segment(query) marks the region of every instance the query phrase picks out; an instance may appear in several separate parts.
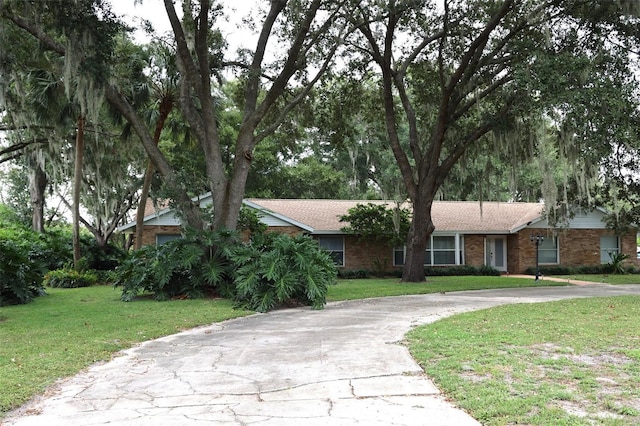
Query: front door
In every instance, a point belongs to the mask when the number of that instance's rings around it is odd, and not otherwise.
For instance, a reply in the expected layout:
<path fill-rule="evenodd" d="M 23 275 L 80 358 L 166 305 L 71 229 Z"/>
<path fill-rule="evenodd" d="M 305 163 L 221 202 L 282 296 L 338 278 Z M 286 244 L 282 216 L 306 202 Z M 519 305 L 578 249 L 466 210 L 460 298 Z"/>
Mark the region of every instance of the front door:
<path fill-rule="evenodd" d="M 499 271 L 506 272 L 507 270 L 507 261 L 506 238 L 502 236 L 487 237 L 485 241 L 485 265 L 490 266 Z"/>

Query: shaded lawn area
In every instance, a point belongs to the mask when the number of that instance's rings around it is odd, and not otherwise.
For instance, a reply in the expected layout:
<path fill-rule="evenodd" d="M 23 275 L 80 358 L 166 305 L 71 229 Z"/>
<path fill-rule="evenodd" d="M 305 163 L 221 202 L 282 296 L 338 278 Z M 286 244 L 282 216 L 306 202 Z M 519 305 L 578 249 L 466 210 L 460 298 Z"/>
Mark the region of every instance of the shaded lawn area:
<path fill-rule="evenodd" d="M 457 315 L 413 330 L 406 336 L 411 353 L 446 396 L 485 425 L 509 425 L 513 424 L 546 425 L 640 425 L 640 296 L 623 296 L 613 298 L 580 299 L 546 303 L 510 305 Z"/>
<path fill-rule="evenodd" d="M 120 301 L 120 292 L 109 285 L 74 289 L 47 289 L 48 295 L 36 298 L 34 302 L 26 305 L 0 307 L 0 419 L 6 411 L 19 406 L 60 378 L 72 375 L 95 362 L 109 360 L 116 351 L 131 347 L 140 342 L 171 334 L 200 325 L 208 324 L 247 315 L 252 312 L 233 309 L 233 302 L 226 300 L 179 300 L 167 302 L 144 300 L 127 303 Z"/>
<path fill-rule="evenodd" d="M 473 290 L 504 288 L 547 286 L 566 286 L 568 283 L 549 281 L 551 280 L 535 282 L 534 278 L 517 278 L 502 276 L 448 276 L 444 277 L 428 277 L 424 283 L 401 283 L 398 278 L 340 280 L 338 284 L 329 288 L 327 300 L 334 301 L 360 299 L 374 297 L 395 296 Z"/>

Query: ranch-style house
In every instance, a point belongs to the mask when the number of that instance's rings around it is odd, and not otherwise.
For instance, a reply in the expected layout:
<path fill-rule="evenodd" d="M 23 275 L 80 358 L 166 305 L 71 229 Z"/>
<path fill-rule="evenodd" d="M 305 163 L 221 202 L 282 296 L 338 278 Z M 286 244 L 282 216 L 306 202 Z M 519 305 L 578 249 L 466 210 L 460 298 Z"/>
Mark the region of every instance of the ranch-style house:
<path fill-rule="evenodd" d="M 605 211 L 598 209 L 577 214 L 561 229 L 550 228 L 542 213 L 544 205 L 539 203 L 479 202 L 449 202 L 434 202 L 432 212 L 435 230 L 431 236 L 425 255 L 425 266 L 487 265 L 505 273 L 519 274 L 536 264 L 536 245 L 532 238 L 540 235 L 544 238 L 538 248 L 539 265 L 543 266 L 552 265 L 572 266 L 593 265 L 611 262 L 611 254 L 624 253 L 630 255 L 630 261 L 636 261 L 636 228 L 631 228 L 623 235 L 617 235 L 604 224 Z M 338 266 L 346 270 L 387 270 L 402 269 L 406 249 L 374 241 L 368 241 L 353 235 L 346 234 L 340 229 L 347 225 L 338 219 L 358 204 L 374 203 L 392 206 L 391 202 L 373 201 L 310 199 L 245 199 L 244 206 L 257 211 L 262 222 L 268 226 L 268 231 L 290 234 L 307 234 L 318 240 L 320 246 L 331 252 Z M 170 239 L 180 238 L 180 221 L 170 208 L 149 211 L 144 219 L 143 244 L 162 244 Z M 131 233 L 136 228 L 135 221 L 120 228 L 120 232 Z M 206 194 L 197 200 L 202 206 L 211 205 L 211 196 Z"/>

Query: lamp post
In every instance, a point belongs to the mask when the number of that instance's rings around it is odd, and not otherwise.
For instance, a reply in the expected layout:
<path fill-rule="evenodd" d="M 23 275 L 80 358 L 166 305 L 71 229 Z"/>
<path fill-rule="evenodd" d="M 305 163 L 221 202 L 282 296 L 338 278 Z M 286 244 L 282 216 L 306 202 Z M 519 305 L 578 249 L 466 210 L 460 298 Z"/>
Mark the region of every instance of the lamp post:
<path fill-rule="evenodd" d="M 544 239 L 544 236 L 538 234 L 534 235 L 532 234 L 530 237 L 530 241 L 535 242 L 536 250 L 536 266 L 535 281 L 539 281 L 539 246 L 543 243 Z"/>

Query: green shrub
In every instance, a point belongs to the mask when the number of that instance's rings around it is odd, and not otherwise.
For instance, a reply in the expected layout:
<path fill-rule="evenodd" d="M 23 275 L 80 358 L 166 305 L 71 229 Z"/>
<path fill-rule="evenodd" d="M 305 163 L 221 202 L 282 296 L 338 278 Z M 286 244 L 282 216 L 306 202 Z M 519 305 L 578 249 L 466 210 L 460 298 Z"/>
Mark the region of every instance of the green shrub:
<path fill-rule="evenodd" d="M 236 291 L 236 300 L 244 307 L 264 313 L 282 303 L 299 303 L 311 306 L 315 309 L 320 309 L 324 306 L 329 285 L 336 284 L 337 269 L 330 255 L 319 247 L 316 241 L 307 236 L 292 237 L 287 235 L 272 233 L 256 236 L 251 244 L 239 246 L 232 259 L 237 268 L 235 277 Z"/>
<path fill-rule="evenodd" d="M 170 241 L 160 246 L 146 246 L 134 252 L 112 273 L 114 287 L 122 287 L 122 301 L 131 301 L 141 293 L 151 293 L 156 300 L 166 300 L 178 297 L 200 298 L 213 293 L 232 298 L 235 293 L 232 287 L 233 272 L 229 258 L 232 252 L 240 243 L 237 233 L 224 231 L 219 232 L 207 231 L 202 232 L 186 231 L 185 238 Z"/>
<path fill-rule="evenodd" d="M 428 276 L 500 276 L 500 271 L 488 266 L 477 267 L 468 265 L 458 265 L 460 266 L 434 267 L 425 267 L 425 275 Z"/>
<path fill-rule="evenodd" d="M 79 271 L 69 268 L 54 270 L 45 274 L 43 283 L 47 286 L 55 288 L 75 288 L 91 286 L 97 284 L 98 278 L 95 272 L 90 270 L 86 271 Z"/>
<path fill-rule="evenodd" d="M 328 286 L 336 281 L 337 269 L 328 253 L 322 250 L 314 240 L 308 237 L 292 237 L 280 234 L 255 234 L 250 243 L 242 243 L 237 233 L 229 231 L 212 231 L 198 232 L 187 230 L 183 239 L 173 240 L 158 247 L 146 246 L 132 253 L 112 274 L 114 286 L 122 288 L 122 300 L 131 301 L 143 293 L 151 293 L 156 300 L 166 300 L 179 297 L 196 298 L 214 294 L 233 299 L 241 306 L 254 310 L 264 312 L 281 303 L 294 302 L 312 306 L 317 309 L 322 308 L 326 301 Z"/>
<path fill-rule="evenodd" d="M 86 260 L 88 268 L 99 271 L 108 271 L 116 269 L 120 264 L 127 257 L 127 253 L 122 249 L 112 244 L 108 244 L 103 247 L 99 246 L 94 238 L 82 241 L 82 250 L 83 256 Z"/>
<path fill-rule="evenodd" d="M 576 269 L 565 266 L 555 265 L 553 266 L 547 266 L 539 267 L 539 273 L 542 275 L 570 275 L 576 273 Z M 535 275 L 536 271 L 536 267 L 530 267 L 525 270 L 525 274 L 530 275 Z"/>
<path fill-rule="evenodd" d="M 596 265 L 587 265 L 579 266 L 575 268 L 569 268 L 570 271 L 569 274 L 574 274 L 572 273 L 581 274 L 606 274 L 610 273 L 607 264 L 598 264 Z"/>
<path fill-rule="evenodd" d="M 607 265 L 607 268 L 611 274 L 625 274 L 626 272 L 624 262 L 630 257 L 628 254 L 620 253 L 610 254 L 611 260 Z"/>
<path fill-rule="evenodd" d="M 370 272 L 364 269 L 352 270 L 346 270 L 338 269 L 338 277 L 344 279 L 358 279 L 369 278 L 370 276 Z"/>
<path fill-rule="evenodd" d="M 42 284 L 42 276 L 46 270 L 44 265 L 41 261 L 34 257 L 27 247 L 18 245 L 14 241 L 6 240 L 0 242 L 0 306 L 18 304 L 23 304 L 31 302 L 34 297 L 45 294 Z"/>

